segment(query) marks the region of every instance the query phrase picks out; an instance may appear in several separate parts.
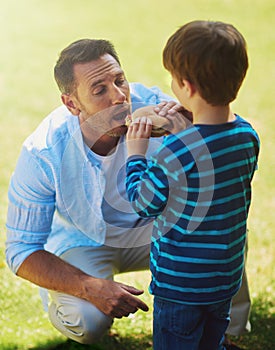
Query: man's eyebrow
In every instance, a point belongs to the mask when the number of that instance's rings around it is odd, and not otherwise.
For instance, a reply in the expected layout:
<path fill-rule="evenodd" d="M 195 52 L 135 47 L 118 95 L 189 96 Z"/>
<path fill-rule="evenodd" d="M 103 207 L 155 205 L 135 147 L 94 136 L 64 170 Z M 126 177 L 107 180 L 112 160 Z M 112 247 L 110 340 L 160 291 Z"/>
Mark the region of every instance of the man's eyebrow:
<path fill-rule="evenodd" d="M 105 79 L 99 79 L 95 80 L 93 83 L 92 81 L 91 87 L 94 87 L 103 83 L 107 80 Z M 116 78 L 123 76 L 125 76 L 125 75 L 124 71 L 121 71 L 114 75 L 115 79 Z"/>
<path fill-rule="evenodd" d="M 104 82 L 104 79 L 99 79 L 95 81 L 91 84 L 91 87 L 94 87 Z"/>

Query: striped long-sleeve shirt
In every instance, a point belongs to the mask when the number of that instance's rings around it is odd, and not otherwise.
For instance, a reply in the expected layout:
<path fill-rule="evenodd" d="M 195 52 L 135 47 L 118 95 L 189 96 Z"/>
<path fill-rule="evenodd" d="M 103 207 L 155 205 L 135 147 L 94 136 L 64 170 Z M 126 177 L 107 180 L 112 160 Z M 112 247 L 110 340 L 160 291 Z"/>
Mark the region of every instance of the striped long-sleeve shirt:
<path fill-rule="evenodd" d="M 126 186 L 129 199 L 137 213 L 143 217 L 155 217 L 152 239 L 150 268 L 152 273 L 150 292 L 154 295 L 179 302 L 197 304 L 208 304 L 231 298 L 237 291 L 241 282 L 244 260 L 244 250 L 246 238 L 248 212 L 251 200 L 251 182 L 256 168 L 259 149 L 259 138 L 250 124 L 237 115 L 234 122 L 216 125 L 198 125 L 192 126 L 175 135 L 169 135 L 148 163 L 145 158 L 138 156 L 131 156 L 127 162 L 127 171 Z"/>

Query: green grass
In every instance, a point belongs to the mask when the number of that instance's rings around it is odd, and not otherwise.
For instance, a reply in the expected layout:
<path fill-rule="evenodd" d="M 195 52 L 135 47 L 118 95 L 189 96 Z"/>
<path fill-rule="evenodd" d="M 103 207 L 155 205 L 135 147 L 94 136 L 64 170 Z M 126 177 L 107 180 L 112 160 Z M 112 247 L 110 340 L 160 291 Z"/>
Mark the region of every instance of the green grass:
<path fill-rule="evenodd" d="M 0 71 L 0 100 L 1 104 L 0 123 L 0 328 L 0 350 L 50 349 L 67 350 L 92 349 L 151 349 L 151 313 L 139 312 L 132 317 L 115 321 L 111 334 L 96 345 L 85 347 L 66 340 L 51 325 L 42 309 L 37 287 L 12 275 L 6 266 L 4 258 L 5 224 L 7 205 L 7 186 L 23 140 L 50 111 L 61 103 L 53 78 L 53 66 L 60 50 L 74 40 L 85 37 L 106 38 L 112 40 L 116 47 L 129 81 L 140 81 L 148 85 L 159 85 L 165 92 L 170 92 L 170 77 L 161 65 L 161 52 L 168 37 L 184 22 L 195 19 L 207 19 L 228 21 L 237 26 L 247 39 L 250 62 L 248 74 L 237 100 L 233 105 L 234 110 L 251 121 L 260 134 L 262 146 L 258 170 L 253 183 L 253 200 L 250 213 L 249 228 L 248 276 L 253 304 L 251 317 L 252 331 L 237 342 L 248 350 L 270 350 L 275 348 L 274 336 L 275 326 L 274 306 L 275 294 L 275 254 L 274 247 L 275 227 L 274 223 L 275 193 L 274 177 L 275 161 L 274 143 L 275 137 L 274 105 L 275 55 L 275 4 L 273 0 L 208 0 L 195 0 L 191 1 L 171 0 L 163 3 L 158 0 L 107 0 L 103 2 L 88 0 L 73 1 L 69 0 L 10 0 L 1 2 L 0 20 L 1 40 Z M 121 275 L 118 280 L 146 289 L 150 279 L 149 272 Z M 142 298 L 152 306 L 152 297 L 146 292 Z"/>

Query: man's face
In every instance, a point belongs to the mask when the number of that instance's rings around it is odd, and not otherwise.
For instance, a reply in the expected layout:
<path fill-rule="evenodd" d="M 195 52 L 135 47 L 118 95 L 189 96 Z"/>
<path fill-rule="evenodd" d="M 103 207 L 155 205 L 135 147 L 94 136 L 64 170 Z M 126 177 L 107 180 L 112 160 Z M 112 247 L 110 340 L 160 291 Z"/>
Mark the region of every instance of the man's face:
<path fill-rule="evenodd" d="M 76 64 L 74 67 L 74 73 L 76 84 L 75 92 L 69 95 L 74 106 L 74 110 L 70 109 L 72 113 L 79 116 L 80 123 L 88 123 L 89 127 L 95 130 L 102 135 L 106 134 L 112 136 L 119 136 L 125 133 L 127 129 L 124 125 L 124 120 L 130 109 L 130 94 L 129 85 L 119 64 L 111 55 L 107 54 L 97 60 L 82 64 Z"/>

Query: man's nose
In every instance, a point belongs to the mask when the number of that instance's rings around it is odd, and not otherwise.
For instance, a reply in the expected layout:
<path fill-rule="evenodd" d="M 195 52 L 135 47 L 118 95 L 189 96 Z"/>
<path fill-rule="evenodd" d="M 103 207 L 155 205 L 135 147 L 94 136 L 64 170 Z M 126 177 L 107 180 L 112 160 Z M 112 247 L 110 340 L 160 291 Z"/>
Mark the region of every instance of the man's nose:
<path fill-rule="evenodd" d="M 124 92 L 117 86 L 114 86 L 112 90 L 112 94 L 111 99 L 112 97 L 112 103 L 113 105 L 118 104 L 124 103 L 126 100 L 126 96 Z"/>

